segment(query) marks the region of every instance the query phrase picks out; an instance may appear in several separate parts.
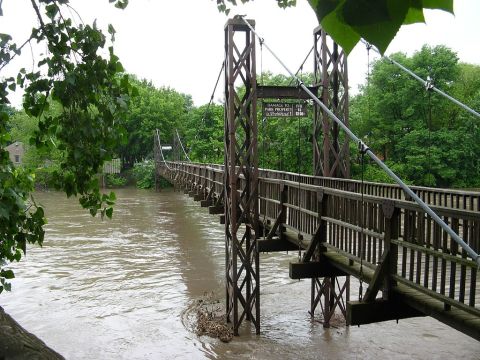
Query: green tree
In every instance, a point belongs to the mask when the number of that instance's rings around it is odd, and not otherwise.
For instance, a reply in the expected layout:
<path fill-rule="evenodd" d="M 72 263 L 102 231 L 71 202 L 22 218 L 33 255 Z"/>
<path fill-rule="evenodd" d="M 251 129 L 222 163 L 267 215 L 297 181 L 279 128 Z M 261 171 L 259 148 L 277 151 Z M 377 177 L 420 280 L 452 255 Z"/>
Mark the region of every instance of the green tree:
<path fill-rule="evenodd" d="M 19 47 L 8 34 L 0 34 L 0 70 L 8 66 L 13 58 L 21 55 L 22 49 L 30 42 L 36 42 L 48 50 L 36 60 L 36 68 L 32 73 L 22 68 L 17 76 L 0 80 L 0 267 L 0 292 L 11 289 L 7 279 L 13 278 L 13 272 L 5 267 L 6 263 L 19 260 L 26 249 L 26 243 L 42 243 L 44 236 L 43 226 L 45 222 L 43 209 L 36 204 L 31 194 L 34 182 L 34 174 L 28 169 L 14 168 L 4 147 L 12 140 L 9 131 L 11 127 L 11 112 L 9 106 L 8 94 L 18 87 L 24 88 L 23 107 L 27 115 L 38 119 L 38 128 L 30 143 L 45 152 L 58 150 L 64 153 L 58 170 L 53 173 L 52 181 L 55 187 L 66 192 L 67 196 L 79 196 L 80 203 L 93 215 L 100 211 L 102 215 L 112 216 L 114 195 L 101 194 L 95 177 L 104 161 L 110 159 L 114 149 L 124 133 L 119 127 L 133 91 L 127 75 L 119 75 L 124 69 L 110 46 L 106 58 L 101 55 L 107 46 L 107 37 L 94 25 L 81 24 L 76 27 L 69 18 L 64 15 L 69 0 L 31 0 L 32 8 L 37 17 L 38 26 L 34 27 L 29 38 Z M 57 102 L 61 110 L 57 115 L 48 112 L 52 102 Z M 127 0 L 114 0 L 115 6 L 125 8 Z M 115 30 L 109 25 L 109 30 L 112 41 Z"/>
<path fill-rule="evenodd" d="M 9 132 L 12 140 L 22 142 L 25 150 L 22 165 L 26 171 L 31 171 L 35 176 L 35 186 L 45 188 L 53 185 L 55 173 L 61 171 L 60 165 L 65 154 L 66 153 L 57 147 L 43 148 L 38 148 L 34 145 L 30 144 L 30 140 L 39 130 L 38 124 L 40 119 L 26 115 L 25 110 L 18 110 L 10 117 L 10 128 Z M 61 107 L 57 102 L 53 101 L 45 113 L 48 116 L 57 116 L 62 112 Z"/>
<path fill-rule="evenodd" d="M 373 64 L 370 79 L 361 89 L 361 93 L 352 99 L 350 108 L 351 124 L 354 131 L 369 144 L 372 149 L 396 170 L 397 174 L 418 185 L 433 186 L 454 187 L 477 186 L 480 165 L 475 155 L 480 141 L 478 129 L 478 120 L 457 106 L 434 92 L 424 88 L 415 80 L 385 59 L 381 59 Z M 471 65 L 459 64 L 457 55 L 445 46 L 424 46 L 410 58 L 402 54 L 391 55 L 395 60 L 401 63 L 423 78 L 427 78 L 437 87 L 445 90 L 474 108 L 478 107 L 480 76 L 480 67 Z M 385 180 L 376 173 L 369 170 L 370 180 Z M 354 174 L 358 175 L 359 168 L 354 165 Z"/>
<path fill-rule="evenodd" d="M 191 96 L 179 93 L 173 89 L 166 87 L 157 88 L 150 82 L 146 80 L 133 80 L 138 90 L 138 95 L 132 99 L 125 121 L 124 125 L 128 134 L 126 143 L 121 145 L 118 149 L 119 154 L 125 167 L 129 168 L 133 167 L 134 163 L 142 160 L 151 155 L 153 147 L 153 134 L 155 129 L 159 129 L 162 137 L 162 141 L 170 142 L 173 138 L 174 130 L 182 125 L 186 120 L 187 114 L 192 108 Z"/>
<path fill-rule="evenodd" d="M 223 163 L 224 155 L 224 109 L 223 105 L 212 104 L 210 105 L 204 105 L 194 109 L 190 112 L 184 124 L 181 128 L 181 132 L 185 135 L 183 142 L 189 152 L 189 156 L 192 161 L 214 163 Z"/>

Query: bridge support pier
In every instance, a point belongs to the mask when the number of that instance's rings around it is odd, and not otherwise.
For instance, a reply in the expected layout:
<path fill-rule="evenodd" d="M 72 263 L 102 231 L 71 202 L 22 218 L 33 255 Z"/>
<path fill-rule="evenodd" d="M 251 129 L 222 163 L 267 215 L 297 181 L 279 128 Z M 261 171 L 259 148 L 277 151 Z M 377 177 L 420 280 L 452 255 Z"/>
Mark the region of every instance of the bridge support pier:
<path fill-rule="evenodd" d="M 311 304 L 310 315 L 313 317 L 318 306 L 320 305 L 321 317 L 322 317 L 323 327 L 328 328 L 330 327 L 330 323 L 337 309 L 338 308 L 345 319 L 347 318 L 347 303 L 346 299 L 349 299 L 350 289 L 350 277 L 348 276 L 341 277 L 331 276 L 332 277 L 316 278 L 312 278 L 311 293 Z"/>

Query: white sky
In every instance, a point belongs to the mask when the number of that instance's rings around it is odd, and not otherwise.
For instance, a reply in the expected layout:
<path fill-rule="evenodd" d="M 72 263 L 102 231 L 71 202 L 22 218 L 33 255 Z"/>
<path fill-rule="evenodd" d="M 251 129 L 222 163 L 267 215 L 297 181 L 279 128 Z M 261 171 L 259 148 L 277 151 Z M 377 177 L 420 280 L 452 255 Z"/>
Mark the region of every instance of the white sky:
<path fill-rule="evenodd" d="M 195 105 L 199 106 L 208 102 L 223 59 L 223 30 L 227 17 L 217 11 L 215 0 L 130 0 L 129 6 L 123 11 L 115 8 L 105 0 L 71 0 L 71 4 L 81 15 L 85 23 L 97 19 L 98 26 L 105 28 L 111 22 L 117 31 L 115 49 L 127 71 L 141 78 L 151 79 L 156 86 L 170 86 L 178 91 L 192 95 Z M 480 48 L 478 38 L 480 34 L 480 0 L 455 0 L 455 16 L 439 11 L 430 11 L 426 14 L 427 24 L 420 24 L 403 27 L 388 49 L 386 54 L 401 51 L 411 54 L 425 43 L 432 45 L 444 44 L 456 51 L 461 61 L 480 64 Z M 230 16 L 239 13 L 256 20 L 256 30 L 292 71 L 296 71 L 313 44 L 313 30 L 317 25 L 317 20 L 306 0 L 298 0 L 297 7 L 284 10 L 277 7 L 275 0 L 259 0 L 232 9 Z M 10 33 L 21 44 L 28 36 L 36 20 L 29 0 L 3 0 L 4 17 L 0 19 L 0 33 Z M 359 84 L 364 81 L 367 65 L 367 54 L 364 45 L 357 45 L 349 57 L 348 62 L 351 93 L 356 93 Z M 32 68 L 32 58 L 28 46 L 24 51 L 22 57 L 3 70 L 1 76 L 10 76 L 21 67 Z M 286 73 L 264 49 L 263 60 L 263 69 L 278 73 Z M 313 59 L 308 59 L 305 71 L 313 70 Z M 216 101 L 223 98 L 221 85 L 215 96 Z M 260 71 L 260 51 L 257 52 L 257 71 Z M 19 104 L 20 96 L 11 99 L 15 106 Z M 43 50 L 34 48 L 34 52 Z"/>

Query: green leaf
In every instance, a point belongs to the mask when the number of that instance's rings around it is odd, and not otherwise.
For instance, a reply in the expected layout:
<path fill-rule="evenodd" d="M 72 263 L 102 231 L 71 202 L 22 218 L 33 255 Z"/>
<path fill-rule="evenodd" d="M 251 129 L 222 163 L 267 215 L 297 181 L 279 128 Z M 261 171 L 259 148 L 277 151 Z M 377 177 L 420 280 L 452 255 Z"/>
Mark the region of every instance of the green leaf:
<path fill-rule="evenodd" d="M 113 214 L 113 209 L 114 208 L 110 207 L 106 209 L 106 216 L 111 219 Z"/>
<path fill-rule="evenodd" d="M 347 54 L 351 51 L 360 40 L 360 36 L 350 27 L 341 22 L 338 21 L 336 13 L 332 13 L 324 18 L 321 24 L 323 29 L 338 43 Z"/>
<path fill-rule="evenodd" d="M 380 52 L 384 52 L 402 25 L 416 23 L 425 21 L 423 13 L 424 8 L 441 10 L 453 13 L 453 0 L 309 0 L 309 3 L 315 12 L 322 27 L 348 54 L 359 40 L 363 38 L 378 48 Z"/>
<path fill-rule="evenodd" d="M 14 273 L 12 270 L 1 270 L 0 275 L 0 276 L 5 278 L 6 279 L 11 279 L 15 278 Z"/>
<path fill-rule="evenodd" d="M 126 0 L 118 0 L 115 5 L 115 7 L 119 8 L 120 9 L 124 9 L 128 6 L 128 2 L 130 1 Z"/>
<path fill-rule="evenodd" d="M 51 19 L 53 20 L 56 15 L 58 12 L 58 8 L 56 4 L 50 4 L 45 7 L 47 16 Z"/>
<path fill-rule="evenodd" d="M 405 18 L 404 25 L 412 24 L 417 23 L 424 23 L 425 21 L 422 5 L 421 0 L 410 0 L 412 1 L 412 5 L 409 9 Z"/>
<path fill-rule="evenodd" d="M 452 14 L 454 14 L 453 4 L 453 0 L 422 0 L 422 3 L 424 8 L 441 10 L 446 11 Z"/>
<path fill-rule="evenodd" d="M 108 32 L 111 36 L 111 40 L 112 42 L 115 41 L 115 35 L 116 31 L 114 27 L 110 24 L 108 26 Z"/>
<path fill-rule="evenodd" d="M 8 34 L 0 33 L 0 47 L 5 47 L 5 46 L 8 42 L 12 40 L 12 37 Z"/>

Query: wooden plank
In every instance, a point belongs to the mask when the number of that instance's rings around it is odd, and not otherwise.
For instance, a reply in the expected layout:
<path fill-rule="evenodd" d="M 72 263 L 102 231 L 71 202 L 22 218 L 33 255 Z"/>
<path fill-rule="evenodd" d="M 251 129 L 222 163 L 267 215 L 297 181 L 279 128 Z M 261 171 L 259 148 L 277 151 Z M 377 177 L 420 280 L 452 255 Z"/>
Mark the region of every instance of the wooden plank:
<path fill-rule="evenodd" d="M 201 200 L 200 204 L 202 208 L 203 207 L 209 207 L 213 204 L 212 200 Z"/>
<path fill-rule="evenodd" d="M 289 241 L 280 239 L 281 238 L 276 238 L 278 239 L 273 239 L 257 240 L 258 251 L 261 252 L 272 252 L 289 251 L 293 251 L 298 250 L 298 245 L 294 244 Z"/>
<path fill-rule="evenodd" d="M 310 100 L 310 96 L 302 89 L 297 86 L 275 86 L 257 85 L 257 98 L 284 99 L 299 99 Z M 318 87 L 307 87 L 312 93 L 317 94 L 318 92 Z"/>
<path fill-rule="evenodd" d="M 224 207 L 222 206 L 210 206 L 209 209 L 209 214 L 212 215 L 223 214 L 224 212 Z"/>
<path fill-rule="evenodd" d="M 328 260 L 325 258 L 317 262 L 305 262 L 289 263 L 289 275 L 291 279 L 321 278 L 326 277 L 347 276 L 348 274 L 336 267 L 331 264 Z"/>
<path fill-rule="evenodd" d="M 387 274 L 390 269 L 390 264 L 388 260 L 389 258 L 389 249 L 384 251 L 380 260 L 380 265 L 378 265 L 374 273 L 373 278 L 369 285 L 365 294 L 364 301 L 366 302 L 370 302 L 374 300 L 377 294 L 384 282 Z"/>
<path fill-rule="evenodd" d="M 394 300 L 386 300 L 378 299 L 371 302 L 347 301 L 347 324 L 352 325 L 361 325 L 385 321 L 396 320 L 414 317 L 425 316 L 425 314 L 403 302 Z"/>

